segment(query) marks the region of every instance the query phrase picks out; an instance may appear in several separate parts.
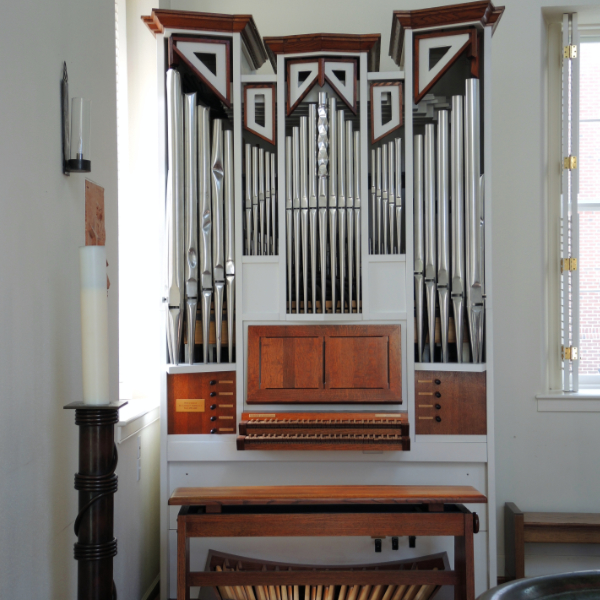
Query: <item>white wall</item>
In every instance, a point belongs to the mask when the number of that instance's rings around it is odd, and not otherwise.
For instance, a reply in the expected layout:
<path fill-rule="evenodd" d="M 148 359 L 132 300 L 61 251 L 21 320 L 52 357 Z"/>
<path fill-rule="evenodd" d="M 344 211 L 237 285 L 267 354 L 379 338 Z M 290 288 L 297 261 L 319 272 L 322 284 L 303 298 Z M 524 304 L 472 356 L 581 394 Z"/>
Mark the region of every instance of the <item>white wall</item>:
<path fill-rule="evenodd" d="M 58 0 L 48 3 L 25 0 L 2 4 L 4 31 L 1 38 L 0 89 L 0 324 L 0 598 L 74 598 L 76 593 L 76 563 L 73 558 L 73 523 L 77 510 L 77 494 L 73 488 L 73 475 L 77 470 L 77 432 L 73 411 L 63 411 L 63 405 L 81 399 L 81 376 L 78 247 L 84 244 L 84 175 L 63 176 L 61 166 L 59 85 L 63 60 L 67 61 L 71 96 L 83 96 L 92 100 L 92 172 L 88 177 L 105 188 L 107 248 L 111 286 L 109 294 L 110 346 L 110 394 L 118 399 L 117 145 L 116 134 L 114 3 L 85 0 Z M 140 552 L 141 544 L 155 541 L 138 533 L 158 487 L 150 474 L 157 469 L 157 426 L 146 431 L 149 475 L 138 484 L 122 476 L 117 497 L 116 535 L 119 539 L 119 554 L 114 561 L 118 587 L 124 598 L 140 598 L 142 593 L 128 594 L 128 590 L 145 590 L 158 572 L 156 549 L 152 576 L 144 572 L 138 559 L 128 571 L 122 560 Z M 123 443 L 119 475 L 130 467 L 128 442 Z M 149 499 L 139 504 L 141 494 Z"/>

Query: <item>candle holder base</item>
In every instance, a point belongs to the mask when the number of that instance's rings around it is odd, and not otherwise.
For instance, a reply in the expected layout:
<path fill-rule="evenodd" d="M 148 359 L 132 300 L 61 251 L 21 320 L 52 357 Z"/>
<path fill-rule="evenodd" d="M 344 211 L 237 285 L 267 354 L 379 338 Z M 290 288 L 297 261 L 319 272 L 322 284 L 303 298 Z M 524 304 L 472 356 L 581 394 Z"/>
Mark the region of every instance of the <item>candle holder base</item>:
<path fill-rule="evenodd" d="M 73 527 L 78 540 L 74 546 L 74 557 L 78 562 L 78 600 L 116 600 L 117 594 L 113 579 L 113 558 L 117 553 L 117 541 L 114 537 L 114 494 L 118 488 L 118 479 L 115 473 L 118 461 L 117 447 L 114 443 L 114 426 L 118 421 L 118 409 L 127 404 L 126 400 L 107 404 L 93 405 L 77 402 L 67 404 L 64 409 L 75 409 L 75 422 L 79 427 L 79 471 L 75 476 L 75 488 L 79 494 L 79 511 Z"/>

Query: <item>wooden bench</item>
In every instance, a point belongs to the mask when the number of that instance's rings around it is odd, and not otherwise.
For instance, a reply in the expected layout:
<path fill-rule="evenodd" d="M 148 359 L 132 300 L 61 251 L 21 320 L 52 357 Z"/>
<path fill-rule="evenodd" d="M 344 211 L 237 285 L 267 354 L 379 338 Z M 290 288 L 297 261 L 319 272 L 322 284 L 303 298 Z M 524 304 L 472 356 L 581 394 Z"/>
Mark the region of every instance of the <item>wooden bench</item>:
<path fill-rule="evenodd" d="M 525 578 L 524 543 L 600 543 L 600 514 L 592 513 L 567 513 L 523 512 L 513 503 L 505 503 L 505 572 L 506 580 Z"/>
<path fill-rule="evenodd" d="M 455 600 L 475 600 L 473 534 L 479 532 L 478 516 L 464 507 L 462 503 L 487 503 L 486 497 L 470 486 L 271 486 L 261 487 L 176 488 L 168 504 L 182 506 L 178 516 L 177 543 L 177 600 L 190 600 L 190 586 L 289 585 L 411 585 L 420 584 L 453 585 Z M 344 571 L 226 572 L 190 571 L 190 537 L 268 537 L 273 536 L 291 537 L 296 536 L 454 536 L 454 571 Z"/>

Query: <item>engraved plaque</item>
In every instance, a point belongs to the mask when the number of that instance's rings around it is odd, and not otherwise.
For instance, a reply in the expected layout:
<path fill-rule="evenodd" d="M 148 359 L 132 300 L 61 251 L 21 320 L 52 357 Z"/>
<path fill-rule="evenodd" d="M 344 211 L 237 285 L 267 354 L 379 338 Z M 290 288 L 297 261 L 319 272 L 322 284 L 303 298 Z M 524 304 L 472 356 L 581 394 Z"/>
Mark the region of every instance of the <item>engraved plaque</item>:
<path fill-rule="evenodd" d="M 205 399 L 176 399 L 176 412 L 205 412 Z"/>

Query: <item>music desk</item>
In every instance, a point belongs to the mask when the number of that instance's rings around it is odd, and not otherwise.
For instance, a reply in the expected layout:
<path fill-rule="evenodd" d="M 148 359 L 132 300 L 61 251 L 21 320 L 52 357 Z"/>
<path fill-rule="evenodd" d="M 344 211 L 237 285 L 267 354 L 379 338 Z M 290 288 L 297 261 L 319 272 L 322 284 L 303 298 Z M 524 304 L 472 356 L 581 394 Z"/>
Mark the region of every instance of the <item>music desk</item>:
<path fill-rule="evenodd" d="M 476 513 L 471 513 L 462 503 L 487 503 L 487 498 L 471 486 L 255 486 L 257 487 L 176 488 L 168 504 L 181 506 L 177 528 L 177 600 L 190 600 L 190 586 L 291 585 L 406 585 L 422 584 L 453 585 L 455 600 L 475 600 L 473 534 L 479 531 L 479 521 Z M 454 536 L 454 571 L 350 571 L 190 572 L 190 537 L 269 537 L 273 536 L 291 537 L 298 536 Z"/>

